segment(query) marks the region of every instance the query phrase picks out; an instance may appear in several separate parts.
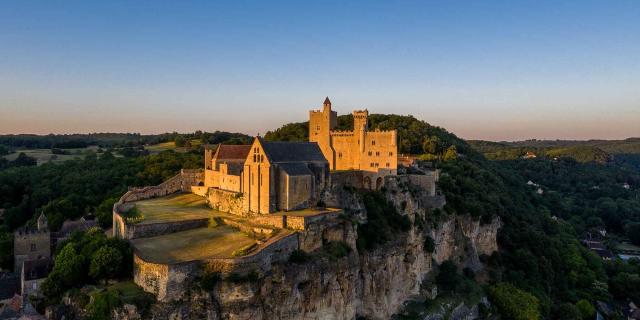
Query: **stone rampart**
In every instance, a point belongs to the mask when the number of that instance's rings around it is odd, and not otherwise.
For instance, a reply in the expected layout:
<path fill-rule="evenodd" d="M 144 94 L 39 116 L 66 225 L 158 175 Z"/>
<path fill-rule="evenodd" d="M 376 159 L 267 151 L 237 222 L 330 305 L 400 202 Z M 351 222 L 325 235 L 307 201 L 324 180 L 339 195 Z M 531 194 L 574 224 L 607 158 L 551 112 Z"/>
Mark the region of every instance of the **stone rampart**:
<path fill-rule="evenodd" d="M 331 185 L 333 187 L 339 186 L 343 186 L 352 187 L 358 189 L 363 189 L 363 181 L 364 175 L 363 171 L 357 170 L 352 170 L 350 171 L 334 171 L 330 173 Z"/>
<path fill-rule="evenodd" d="M 209 188 L 207 192 L 206 200 L 208 205 L 215 210 L 241 216 L 246 216 L 250 214 L 244 209 L 243 204 L 243 195 L 242 193 L 219 189 L 213 188 Z"/>
<path fill-rule="evenodd" d="M 133 202 L 152 198 L 161 197 L 178 192 L 191 192 L 191 188 L 203 182 L 204 176 L 203 170 L 195 169 L 191 170 L 183 169 L 180 173 L 173 177 L 156 186 L 150 186 L 139 188 L 132 188 L 121 197 L 113 206 L 113 236 L 118 238 L 131 239 L 139 237 L 138 234 L 150 234 L 146 231 L 156 228 L 163 229 L 159 227 L 139 227 L 143 225 L 130 224 L 121 214 L 129 210 L 134 206 Z M 185 226 L 166 226 L 167 231 L 176 228 L 179 232 Z M 202 222 L 187 221 L 188 223 L 197 224 Z M 135 226 L 137 226 L 138 231 L 136 233 Z"/>
<path fill-rule="evenodd" d="M 180 299 L 194 279 L 201 274 L 202 270 L 200 261 L 195 261 L 172 264 L 161 264 L 145 261 L 136 254 L 134 254 L 134 282 L 141 287 L 147 292 L 154 294 L 159 301 L 170 301 Z"/>
<path fill-rule="evenodd" d="M 271 263 L 287 261 L 291 253 L 299 248 L 297 234 L 278 234 L 259 246 L 257 250 L 245 256 L 232 258 L 211 258 L 206 261 L 209 269 L 223 274 L 234 273 L 245 275 L 251 272 L 256 272 L 263 274 L 271 270 Z"/>

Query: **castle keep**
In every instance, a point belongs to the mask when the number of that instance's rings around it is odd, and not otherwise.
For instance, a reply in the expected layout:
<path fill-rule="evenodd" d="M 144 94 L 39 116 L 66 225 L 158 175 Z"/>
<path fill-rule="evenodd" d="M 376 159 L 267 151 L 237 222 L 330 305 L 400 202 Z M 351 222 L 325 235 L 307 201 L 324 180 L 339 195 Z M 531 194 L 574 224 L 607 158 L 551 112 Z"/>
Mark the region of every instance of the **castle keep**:
<path fill-rule="evenodd" d="M 353 111 L 353 131 L 338 131 L 334 130 L 337 125 L 337 113 L 331 109 L 331 102 L 327 96 L 321 110 L 311 110 L 309 117 L 309 141 L 317 143 L 328 161 L 331 170 L 360 170 L 380 173 L 384 175 L 395 175 L 397 171 L 397 135 L 396 130 L 384 131 L 377 130 L 373 131 L 368 131 L 368 110 Z"/>

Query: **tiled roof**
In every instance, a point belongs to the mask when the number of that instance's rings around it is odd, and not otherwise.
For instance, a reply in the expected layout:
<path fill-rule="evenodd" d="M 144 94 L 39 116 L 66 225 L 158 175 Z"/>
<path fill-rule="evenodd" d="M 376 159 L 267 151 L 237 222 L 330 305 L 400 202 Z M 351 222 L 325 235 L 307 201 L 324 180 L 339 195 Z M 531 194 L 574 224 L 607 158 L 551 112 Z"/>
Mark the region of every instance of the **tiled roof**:
<path fill-rule="evenodd" d="M 4 300 L 13 297 L 15 293 L 19 292 L 20 284 L 20 280 L 19 276 L 13 273 L 7 272 L 2 272 L 0 275 L 0 300 Z"/>
<path fill-rule="evenodd" d="M 240 160 L 244 161 L 247 157 L 251 148 L 251 145 L 228 145 L 220 144 L 214 156 L 214 160 Z"/>
<path fill-rule="evenodd" d="M 318 145 L 314 142 L 269 142 L 261 141 L 264 150 L 272 163 L 285 162 L 307 162 L 311 161 L 318 162 L 327 162 Z"/>
<path fill-rule="evenodd" d="M 285 171 L 287 175 L 292 176 L 297 176 L 312 175 L 312 173 L 309 169 L 307 165 L 303 163 L 284 163 L 286 164 L 281 164 L 280 167 L 283 171 Z"/>
<path fill-rule="evenodd" d="M 24 281 L 46 278 L 51 269 L 51 263 L 50 259 L 46 258 L 45 259 L 31 260 L 25 261 L 23 265 Z"/>

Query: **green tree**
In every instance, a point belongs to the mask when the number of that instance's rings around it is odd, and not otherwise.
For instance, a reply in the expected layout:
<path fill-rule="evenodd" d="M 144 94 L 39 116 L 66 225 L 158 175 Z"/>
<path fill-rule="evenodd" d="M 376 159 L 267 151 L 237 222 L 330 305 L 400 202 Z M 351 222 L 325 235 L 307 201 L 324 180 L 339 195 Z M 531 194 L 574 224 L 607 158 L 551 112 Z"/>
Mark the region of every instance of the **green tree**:
<path fill-rule="evenodd" d="M 497 308 L 504 319 L 515 320 L 540 320 L 539 300 L 534 296 L 529 293 L 519 289 L 508 283 L 503 282 L 490 287 L 489 294 L 492 302 Z"/>
<path fill-rule="evenodd" d="M 439 153 L 440 151 L 440 142 L 438 137 L 436 136 L 427 136 L 429 137 L 425 137 L 422 145 L 424 153 L 435 155 Z"/>
<path fill-rule="evenodd" d="M 581 316 L 581 319 L 585 320 L 592 319 L 594 318 L 596 311 L 594 307 L 588 300 L 582 299 L 576 303 L 576 307 L 579 312 Z"/>
<path fill-rule="evenodd" d="M 626 226 L 626 233 L 629 238 L 633 244 L 638 245 L 640 246 L 640 223 L 632 223 Z"/>
<path fill-rule="evenodd" d="M 450 292 L 455 291 L 460 282 L 460 276 L 457 271 L 457 267 L 452 261 L 448 260 L 442 263 L 439 267 L 439 271 L 436 277 L 436 282 L 439 288 L 440 289 L 445 292 Z"/>
<path fill-rule="evenodd" d="M 120 271 L 123 258 L 121 253 L 115 248 L 108 246 L 103 246 L 92 255 L 89 270 L 89 275 L 96 280 L 103 279 L 110 279 L 116 277 Z"/>
<path fill-rule="evenodd" d="M 54 273 L 58 273 L 62 284 L 68 287 L 71 287 L 82 282 L 84 271 L 84 258 L 78 254 L 72 243 L 67 243 L 55 259 L 55 263 L 53 271 Z"/>
<path fill-rule="evenodd" d="M 176 147 L 183 147 L 185 146 L 187 141 L 185 137 L 181 135 L 177 135 L 174 141 Z"/>
<path fill-rule="evenodd" d="M 447 161 L 455 160 L 458 158 L 457 154 L 457 150 L 455 146 L 453 145 L 448 148 L 447 149 L 444 155 L 444 160 Z"/>

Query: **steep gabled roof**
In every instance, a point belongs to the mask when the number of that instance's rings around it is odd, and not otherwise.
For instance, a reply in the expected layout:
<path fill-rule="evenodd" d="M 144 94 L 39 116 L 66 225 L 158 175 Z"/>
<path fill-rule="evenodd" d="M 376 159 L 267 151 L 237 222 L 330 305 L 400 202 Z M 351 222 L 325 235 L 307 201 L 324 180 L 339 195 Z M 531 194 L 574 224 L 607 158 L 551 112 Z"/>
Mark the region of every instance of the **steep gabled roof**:
<path fill-rule="evenodd" d="M 251 145 L 230 145 L 220 144 L 218 147 L 213 159 L 217 161 L 219 160 L 234 161 L 232 160 L 244 161 L 247 157 L 251 148 Z"/>
<path fill-rule="evenodd" d="M 329 96 L 327 96 L 324 101 L 323 104 L 325 105 L 329 104 L 330 105 L 331 103 L 330 99 L 327 97 Z"/>
<path fill-rule="evenodd" d="M 317 143 L 313 142 L 265 142 L 262 138 L 258 138 L 271 163 L 286 162 L 328 162 L 322 153 Z"/>

